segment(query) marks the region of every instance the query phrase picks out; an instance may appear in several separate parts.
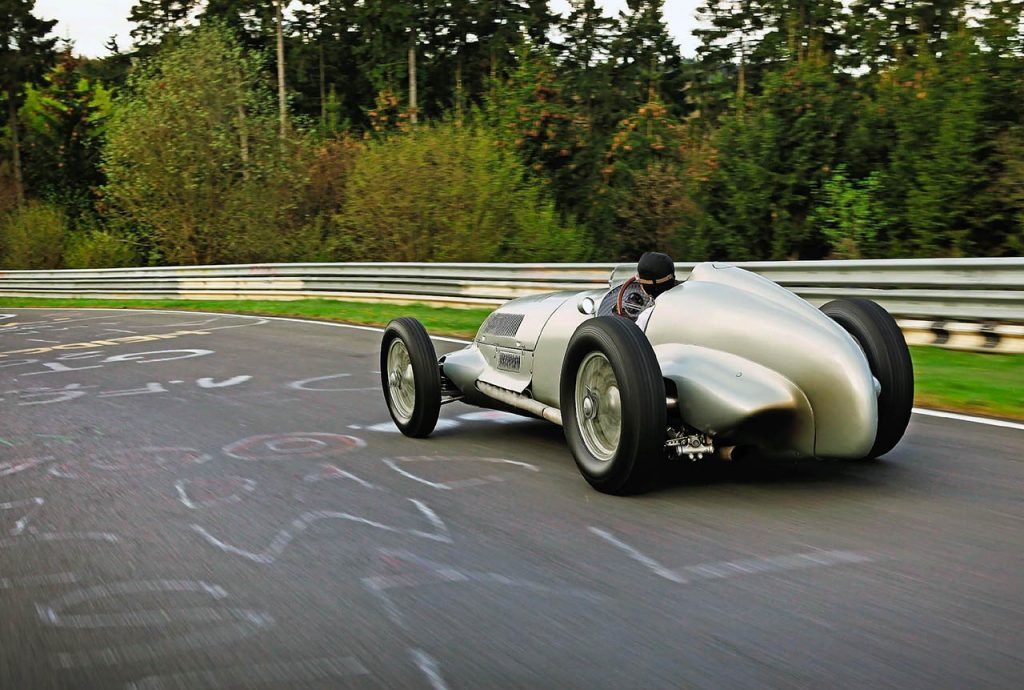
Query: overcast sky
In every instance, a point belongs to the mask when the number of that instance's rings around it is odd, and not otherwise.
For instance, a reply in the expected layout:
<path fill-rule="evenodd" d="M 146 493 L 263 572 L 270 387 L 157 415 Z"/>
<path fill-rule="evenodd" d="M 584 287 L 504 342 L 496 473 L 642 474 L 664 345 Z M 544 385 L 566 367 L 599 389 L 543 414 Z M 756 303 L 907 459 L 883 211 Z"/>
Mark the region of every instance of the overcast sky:
<path fill-rule="evenodd" d="M 94 57 L 99 57 L 107 54 L 103 46 L 111 35 L 117 35 L 118 44 L 124 49 L 130 44 L 130 32 L 133 26 L 126 20 L 131 8 L 137 0 L 36 0 L 35 14 L 41 18 L 58 20 L 55 30 L 60 37 L 74 40 L 77 52 Z M 697 0 L 666 0 L 664 12 L 670 31 L 686 55 L 692 55 L 697 43 L 691 33 L 695 21 L 693 17 Z M 625 7 L 625 0 L 597 0 L 605 9 L 606 14 L 613 14 Z M 551 8 L 563 13 L 568 6 L 567 0 L 550 0 Z"/>

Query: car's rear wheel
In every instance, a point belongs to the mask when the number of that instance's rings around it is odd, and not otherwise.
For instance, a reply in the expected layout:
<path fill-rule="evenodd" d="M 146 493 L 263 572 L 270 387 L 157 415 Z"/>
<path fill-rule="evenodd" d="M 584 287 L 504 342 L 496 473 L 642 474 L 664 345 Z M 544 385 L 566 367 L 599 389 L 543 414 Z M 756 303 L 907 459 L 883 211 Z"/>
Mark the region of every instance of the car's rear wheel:
<path fill-rule="evenodd" d="M 403 317 L 390 322 L 385 330 L 381 346 L 380 367 L 383 392 L 391 417 L 401 432 L 407 436 L 419 438 L 428 436 L 435 428 L 439 414 L 441 399 L 441 388 L 440 375 L 435 349 L 425 329 L 420 322 L 413 318 Z"/>
<path fill-rule="evenodd" d="M 615 494 L 634 493 L 646 488 L 664 458 L 664 445 L 666 433 L 666 402 L 664 382 L 654 351 L 643 332 L 628 320 L 613 316 L 590 319 L 579 326 L 570 341 L 561 372 L 560 404 L 566 438 L 581 474 L 598 491 Z"/>
<path fill-rule="evenodd" d="M 892 450 L 904 435 L 911 416 L 914 396 L 914 378 L 911 358 L 905 339 L 894 318 L 881 306 L 870 300 L 857 298 L 833 300 L 820 309 L 851 334 L 861 347 L 868 361 L 872 373 L 881 386 L 878 401 L 878 423 L 875 441 L 866 459 L 876 458 Z"/>

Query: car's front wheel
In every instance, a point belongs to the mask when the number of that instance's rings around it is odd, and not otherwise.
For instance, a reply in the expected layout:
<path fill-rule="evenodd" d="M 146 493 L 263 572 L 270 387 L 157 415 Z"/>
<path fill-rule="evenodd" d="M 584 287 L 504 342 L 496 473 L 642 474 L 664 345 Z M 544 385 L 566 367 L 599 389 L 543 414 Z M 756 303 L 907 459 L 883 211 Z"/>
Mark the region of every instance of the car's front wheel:
<path fill-rule="evenodd" d="M 401 432 L 407 436 L 419 438 L 428 436 L 435 428 L 439 415 L 441 399 L 440 373 L 433 344 L 421 323 L 413 318 L 403 317 L 390 322 L 386 328 L 382 341 L 380 357 L 380 368 L 383 393 L 392 419 Z"/>
<path fill-rule="evenodd" d="M 610 316 L 590 319 L 579 326 L 570 341 L 561 372 L 560 405 L 566 438 L 581 474 L 596 490 L 613 494 L 633 493 L 645 489 L 663 458 L 666 433 L 666 398 L 664 382 L 653 348 L 642 331 L 633 323 L 620 317 Z"/>

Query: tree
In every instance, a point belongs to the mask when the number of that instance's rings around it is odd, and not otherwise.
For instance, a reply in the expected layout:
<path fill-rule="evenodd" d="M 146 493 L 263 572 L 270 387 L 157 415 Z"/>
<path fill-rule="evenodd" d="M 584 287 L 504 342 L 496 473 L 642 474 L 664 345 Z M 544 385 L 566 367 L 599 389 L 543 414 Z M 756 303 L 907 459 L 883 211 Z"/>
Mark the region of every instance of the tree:
<path fill-rule="evenodd" d="M 848 118 L 845 94 L 832 65 L 820 60 L 788 64 L 781 70 L 769 72 L 762 81 L 762 94 L 751 98 L 747 110 L 722 117 L 722 125 L 712 137 L 718 155 L 706 192 L 708 236 L 713 256 L 737 260 L 818 258 L 829 250 L 821 235 L 806 221 L 819 188 L 841 161 L 838 143 L 844 138 Z"/>
<path fill-rule="evenodd" d="M 584 113 L 567 95 L 556 65 L 548 55 L 539 51 L 531 55 L 524 49 L 520 54 L 519 65 L 506 81 L 499 83 L 490 96 L 485 100 L 484 115 L 488 124 L 498 135 L 497 145 L 506 150 L 514 152 L 531 172 L 531 176 L 549 184 L 561 213 L 573 217 L 582 217 L 593 199 L 595 184 L 599 181 L 597 161 L 590 141 L 591 125 Z"/>
<path fill-rule="evenodd" d="M 853 0 L 850 5 L 844 61 L 848 66 L 856 68 L 866 67 L 873 72 L 904 58 L 916 55 L 921 48 L 933 53 L 941 53 L 950 37 L 963 28 L 966 6 L 965 0 Z"/>
<path fill-rule="evenodd" d="M 60 55 L 56 66 L 48 72 L 41 88 L 29 87 L 25 104 L 22 109 L 22 119 L 27 130 L 25 139 L 26 177 L 31 187 L 39 194 L 61 204 L 73 221 L 82 216 L 91 213 L 95 190 L 103 183 L 100 167 L 100 144 L 104 125 L 111 106 L 110 92 L 101 85 L 82 74 L 83 59 L 74 56 L 71 45 L 66 45 Z"/>
<path fill-rule="evenodd" d="M 558 50 L 564 80 L 569 91 L 583 106 L 589 120 L 608 124 L 618 118 L 607 114 L 610 107 L 608 100 L 608 86 L 611 76 L 609 57 L 612 43 L 617 27 L 615 20 L 605 16 L 595 0 L 571 0 L 569 13 L 561 22 L 559 27 L 563 40 Z"/>
<path fill-rule="evenodd" d="M 128 18 L 135 26 L 130 33 L 137 45 L 144 46 L 158 45 L 166 36 L 177 32 L 188 26 L 190 15 L 197 7 L 198 0 L 138 0 L 131 10 Z"/>
<path fill-rule="evenodd" d="M 24 189 L 20 150 L 18 111 L 21 105 L 25 83 L 38 83 L 51 63 L 56 38 L 46 38 L 57 20 L 41 20 L 33 15 L 34 0 L 0 0 L 0 85 L 7 102 L 11 162 L 13 171 L 16 197 L 19 204 L 24 201 Z"/>
<path fill-rule="evenodd" d="M 612 43 L 611 54 L 613 65 L 613 84 L 626 105 L 626 110 L 631 112 L 637 105 L 656 99 L 666 104 L 675 115 L 681 115 L 683 104 L 682 62 L 680 50 L 668 32 L 662 11 L 664 0 L 627 0 L 627 10 L 619 14 L 620 30 Z"/>
<path fill-rule="evenodd" d="M 718 111 L 715 101 L 722 97 L 713 87 L 723 81 L 715 78 L 723 73 L 732 74 L 735 70 L 736 80 L 733 91 L 739 108 L 747 93 L 748 66 L 766 26 L 766 0 L 707 0 L 697 10 L 697 15 L 706 28 L 695 29 L 694 33 L 701 41 L 696 53 L 702 65 L 704 94 L 702 112 L 711 109 Z"/>
<path fill-rule="evenodd" d="M 660 249 L 670 251 L 681 257 L 701 257 L 708 249 L 700 234 L 700 218 L 703 213 L 699 187 L 706 182 L 713 167 L 713 154 L 707 142 L 692 129 L 673 117 L 666 106 L 658 100 L 652 100 L 639 107 L 636 112 L 620 122 L 605 157 L 604 185 L 598 190 L 610 212 L 615 233 L 606 232 L 605 243 L 612 258 L 619 260 L 633 259 L 643 251 Z"/>
<path fill-rule="evenodd" d="M 104 209 L 112 220 L 134 231 L 150 262 L 191 264 L 233 261 L 287 260 L 296 240 L 288 215 L 302 180 L 293 138 L 282 145 L 277 130 L 274 102 L 260 60 L 247 55 L 229 30 L 211 22 L 161 50 L 151 61 L 136 73 L 112 111 L 103 158 L 108 180 L 104 190 Z"/>

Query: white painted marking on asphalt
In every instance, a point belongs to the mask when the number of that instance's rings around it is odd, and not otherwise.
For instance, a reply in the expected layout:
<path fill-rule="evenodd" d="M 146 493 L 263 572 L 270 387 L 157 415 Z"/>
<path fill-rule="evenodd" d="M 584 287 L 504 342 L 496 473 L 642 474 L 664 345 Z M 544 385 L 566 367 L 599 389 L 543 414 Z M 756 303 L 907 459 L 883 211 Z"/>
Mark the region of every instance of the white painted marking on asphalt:
<path fill-rule="evenodd" d="M 419 669 L 423 672 L 431 686 L 432 690 L 448 690 L 448 687 L 440 673 L 440 667 L 438 661 L 421 649 L 410 649 L 414 661 Z"/>
<path fill-rule="evenodd" d="M 713 562 L 682 567 L 676 570 L 669 569 L 602 529 L 589 526 L 590 531 L 608 541 L 622 550 L 632 559 L 642 564 L 659 576 L 679 584 L 687 584 L 694 581 L 722 579 L 744 575 L 793 570 L 836 565 L 872 562 L 873 558 L 864 554 L 839 550 L 823 550 L 777 556 Z"/>
<path fill-rule="evenodd" d="M 34 533 L 28 534 L 23 537 L 14 537 L 0 540 L 0 549 L 18 545 L 25 545 L 37 542 L 92 541 L 101 541 L 111 543 L 118 543 L 121 539 L 115 534 L 103 532 L 59 533 Z"/>
<path fill-rule="evenodd" d="M 1024 423 L 1020 423 L 1003 420 L 980 417 L 961 414 L 943 411 L 920 408 L 913 408 L 913 412 L 919 415 L 950 419 L 972 423 L 1018 430 L 1024 430 Z"/>
<path fill-rule="evenodd" d="M 228 596 L 223 587 L 201 581 L 181 580 L 155 580 L 151 581 L 128 581 L 79 589 L 63 595 L 45 605 L 37 604 L 36 609 L 40 620 L 45 624 L 60 628 L 85 629 L 157 627 L 185 623 L 214 623 L 214 629 L 192 629 L 184 634 L 157 641 L 146 641 L 114 647 L 59 653 L 53 656 L 59 667 L 67 669 L 100 665 L 111 666 L 149 661 L 175 654 L 239 641 L 275 624 L 273 617 L 264 612 L 238 608 L 193 607 L 176 610 L 167 608 L 166 603 L 155 609 L 140 609 L 137 604 L 123 600 L 130 608 L 126 611 L 95 612 L 95 604 L 90 613 L 74 614 L 65 612 L 82 604 L 145 594 L 165 594 L 170 593 L 205 594 L 218 602 Z"/>
<path fill-rule="evenodd" d="M 399 433 L 399 430 L 392 420 L 363 427 L 367 430 L 386 433 Z M 435 426 L 434 432 L 452 429 L 460 426 L 460 421 L 448 418 L 439 418 Z"/>
<path fill-rule="evenodd" d="M 1 462 L 0 463 L 0 477 L 12 475 L 43 463 L 48 461 L 55 460 L 54 456 L 43 456 L 43 457 Z"/>
<path fill-rule="evenodd" d="M 848 551 L 831 550 L 829 551 L 816 551 L 771 557 L 715 562 L 685 567 L 681 569 L 695 580 L 720 579 L 741 575 L 801 569 L 846 564 L 873 562 L 873 558 L 866 555 Z"/>
<path fill-rule="evenodd" d="M 470 570 L 463 570 L 451 565 L 435 562 L 407 551 L 381 548 L 377 551 L 388 566 L 388 574 L 362 578 L 363 584 L 374 593 L 381 593 L 393 589 L 413 588 L 441 584 L 472 582 L 521 588 L 545 594 L 566 595 L 593 601 L 602 600 L 602 596 L 589 590 L 557 584 L 547 585 L 527 579 L 494 572 Z"/>
<path fill-rule="evenodd" d="M 665 567 L 653 559 L 640 552 L 633 547 L 623 542 L 607 531 L 596 527 L 590 526 L 588 530 L 624 551 L 630 558 L 640 563 L 649 569 L 657 575 L 675 583 L 682 584 L 686 580 L 672 570 Z"/>
<path fill-rule="evenodd" d="M 232 477 L 208 479 L 185 479 L 175 481 L 175 487 L 181 503 L 192 510 L 210 507 L 224 503 L 236 503 L 242 501 L 242 493 L 253 493 L 257 484 L 255 480 L 247 478 L 232 476 Z M 216 495 L 212 498 L 192 500 L 188 492 L 188 487 L 194 485 L 198 486 L 200 490 L 205 490 L 209 491 L 208 487 L 214 487 L 214 491 L 223 488 L 237 488 L 236 492 L 225 495 Z"/>
<path fill-rule="evenodd" d="M 292 521 L 290 526 L 292 531 L 285 529 L 280 530 L 267 547 L 258 552 L 245 550 L 222 541 L 198 524 L 192 524 L 191 529 L 201 536 L 210 544 L 223 551 L 260 564 L 270 564 L 283 554 L 294 539 L 313 525 L 323 520 L 334 520 L 349 521 L 393 533 L 410 535 L 447 544 L 453 543 L 445 523 L 426 504 L 415 499 L 409 499 L 436 531 L 430 532 L 422 530 L 396 527 L 348 513 L 329 511 L 312 511 L 304 513 Z"/>
<path fill-rule="evenodd" d="M 482 463 L 511 465 L 529 471 L 540 472 L 536 466 L 522 462 L 500 458 L 450 457 L 424 456 L 387 458 L 382 461 L 397 473 L 407 478 L 439 490 L 449 490 L 482 485 L 487 483 L 504 481 L 505 476 L 498 474 L 494 474 L 444 482 L 440 481 L 436 482 L 428 480 L 402 468 L 399 464 L 418 462 L 433 462 L 440 461 L 444 464 Z"/>
<path fill-rule="evenodd" d="M 16 577 L 0 577 L 0 589 L 29 588 L 77 583 L 77 576 L 73 573 L 57 573 L 41 575 Z"/>
<path fill-rule="evenodd" d="M 302 683 L 333 678 L 360 675 L 369 675 L 369 671 L 354 657 L 321 657 L 291 662 L 255 664 L 158 676 L 149 676 L 126 686 L 128 690 L 219 690 L 226 688 L 260 686 L 272 684 L 281 687 L 293 687 Z"/>

